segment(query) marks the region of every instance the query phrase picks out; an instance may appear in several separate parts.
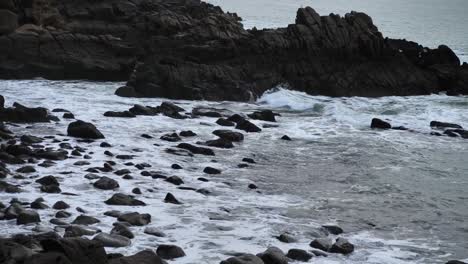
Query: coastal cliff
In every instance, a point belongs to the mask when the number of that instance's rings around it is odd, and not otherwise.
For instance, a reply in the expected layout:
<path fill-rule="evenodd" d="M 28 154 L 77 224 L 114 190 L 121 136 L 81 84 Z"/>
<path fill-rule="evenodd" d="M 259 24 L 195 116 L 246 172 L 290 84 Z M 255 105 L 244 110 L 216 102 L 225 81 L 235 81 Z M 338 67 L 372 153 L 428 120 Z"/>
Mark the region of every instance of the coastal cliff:
<path fill-rule="evenodd" d="M 298 9 L 295 23 L 279 29 L 245 30 L 237 14 L 225 13 L 220 8 L 198 0 L 146 1 L 110 0 L 103 1 L 49 0 L 30 1 L 4 1 L 0 6 L 0 78 L 17 79 L 40 77 L 51 79 L 85 79 L 105 81 L 128 81 L 125 86 L 117 90 L 116 95 L 132 97 L 164 97 L 174 99 L 197 99 L 247 101 L 257 98 L 267 90 L 279 85 L 313 95 L 373 97 L 395 95 L 401 96 L 430 94 L 446 91 L 448 95 L 468 94 L 468 65 L 460 65 L 460 61 L 449 47 L 442 45 L 435 49 L 426 48 L 414 42 L 384 38 L 367 14 L 352 11 L 343 17 L 336 15 L 321 16 L 309 7 Z"/>

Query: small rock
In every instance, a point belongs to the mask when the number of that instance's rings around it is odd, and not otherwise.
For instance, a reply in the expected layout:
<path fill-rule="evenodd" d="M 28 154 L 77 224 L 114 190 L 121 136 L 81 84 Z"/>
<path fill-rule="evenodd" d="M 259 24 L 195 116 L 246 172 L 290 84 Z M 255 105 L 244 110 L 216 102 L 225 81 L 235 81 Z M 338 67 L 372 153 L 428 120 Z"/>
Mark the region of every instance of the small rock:
<path fill-rule="evenodd" d="M 112 224 L 114 225 L 114 227 L 111 231 L 111 235 L 118 235 L 126 237 L 130 239 L 132 239 L 135 237 L 131 230 L 125 225 L 117 222 L 117 223 Z"/>
<path fill-rule="evenodd" d="M 144 233 L 147 234 L 152 235 L 158 237 L 166 237 L 166 234 L 158 229 L 154 227 L 148 227 L 144 229 Z"/>
<path fill-rule="evenodd" d="M 291 141 L 291 138 L 289 136 L 285 135 L 284 134 L 281 138 L 281 140 L 290 141 Z"/>
<path fill-rule="evenodd" d="M 72 224 L 81 225 L 92 225 L 98 223 L 100 223 L 100 220 L 96 219 L 96 218 L 84 215 L 79 215 L 72 223 Z"/>
<path fill-rule="evenodd" d="M 93 124 L 78 120 L 77 121 L 70 123 L 67 130 L 68 136 L 81 138 L 94 139 L 101 139 L 105 137 L 103 135 Z"/>
<path fill-rule="evenodd" d="M 36 172 L 36 169 L 32 166 L 25 166 L 23 167 L 22 167 L 16 170 L 16 172 L 21 173 L 32 173 Z"/>
<path fill-rule="evenodd" d="M 221 170 L 215 168 L 209 167 L 204 167 L 206 168 L 202 171 L 207 174 L 213 174 L 211 175 L 217 174 L 221 174 Z"/>
<path fill-rule="evenodd" d="M 133 196 L 123 194 L 121 193 L 116 193 L 118 194 L 114 194 L 111 198 L 104 202 L 109 205 L 111 205 L 133 206 L 143 206 L 147 205 L 143 202 L 132 197 Z"/>
<path fill-rule="evenodd" d="M 185 256 L 185 252 L 179 247 L 174 245 L 159 245 L 156 251 L 157 255 L 164 259 L 171 259 L 183 257 Z"/>
<path fill-rule="evenodd" d="M 390 123 L 389 123 L 377 118 L 373 118 L 371 124 L 371 128 L 386 129 L 391 129 L 391 127 Z"/>
<path fill-rule="evenodd" d="M 102 177 L 97 181 L 93 184 L 93 186 L 99 189 L 106 190 L 112 190 L 120 187 L 117 181 L 110 178 L 103 176 L 105 177 Z"/>
<path fill-rule="evenodd" d="M 457 124 L 451 123 L 442 122 L 436 121 L 431 121 L 430 123 L 430 127 L 441 128 L 451 128 L 462 129 L 463 127 Z"/>
<path fill-rule="evenodd" d="M 336 225 L 323 225 L 322 227 L 325 229 L 330 233 L 334 235 L 338 235 L 343 233 L 343 229 L 340 227 Z"/>
<path fill-rule="evenodd" d="M 332 246 L 333 244 L 333 240 L 330 238 L 324 237 L 326 238 L 318 238 L 314 240 L 310 243 L 310 247 L 314 248 L 328 252 Z"/>
<path fill-rule="evenodd" d="M 30 210 L 23 210 L 18 214 L 17 219 L 17 225 L 24 225 L 32 223 L 36 223 L 41 222 L 39 215 L 36 211 Z"/>
<path fill-rule="evenodd" d="M 179 204 L 183 204 L 181 202 L 177 200 L 173 194 L 169 193 L 168 192 L 164 200 L 165 203 Z"/>
<path fill-rule="evenodd" d="M 126 247 L 130 245 L 132 241 L 128 238 L 123 236 L 117 235 L 113 235 L 104 233 L 100 233 L 93 238 L 94 241 L 97 241 L 102 243 L 104 247 Z"/>
<path fill-rule="evenodd" d="M 222 263 L 219 264 L 265 264 L 263 260 L 260 258 L 254 255 L 250 254 L 242 254 L 242 255 L 234 257 L 232 257 L 226 260 L 220 262 Z"/>
<path fill-rule="evenodd" d="M 334 253 L 338 253 L 346 255 L 352 253 L 354 250 L 354 245 L 352 244 L 347 240 L 343 238 L 338 238 L 329 251 L 329 252 Z"/>
<path fill-rule="evenodd" d="M 306 262 L 308 262 L 314 255 L 311 254 L 304 250 L 300 249 L 290 249 L 287 254 L 287 258 L 288 257 L 291 259 Z"/>
<path fill-rule="evenodd" d="M 119 215 L 118 220 L 121 221 L 126 222 L 132 225 L 137 226 L 143 226 L 149 224 L 151 221 L 151 215 L 147 214 L 140 214 L 136 212 L 132 212 L 134 213 L 127 213 Z"/>
<path fill-rule="evenodd" d="M 180 136 L 185 137 L 193 137 L 197 135 L 197 134 L 190 130 L 186 131 L 183 131 L 179 133 Z"/>
<path fill-rule="evenodd" d="M 168 178 L 167 177 L 166 181 L 175 185 L 179 185 L 184 184 L 183 180 L 177 176 L 172 176 Z"/>
<path fill-rule="evenodd" d="M 257 256 L 261 258 L 265 264 L 288 264 L 288 260 L 286 256 L 282 250 L 276 247 L 269 247 L 265 252 L 257 254 Z"/>

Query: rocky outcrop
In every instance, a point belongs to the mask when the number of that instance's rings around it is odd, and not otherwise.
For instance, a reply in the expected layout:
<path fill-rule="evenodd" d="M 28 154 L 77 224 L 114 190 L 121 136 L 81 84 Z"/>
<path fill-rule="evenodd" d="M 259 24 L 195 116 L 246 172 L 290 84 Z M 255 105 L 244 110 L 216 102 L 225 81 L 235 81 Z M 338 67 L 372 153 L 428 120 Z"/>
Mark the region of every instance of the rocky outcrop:
<path fill-rule="evenodd" d="M 143 97 L 164 97 L 178 99 L 195 99 L 248 101 L 279 84 L 314 95 L 351 96 L 417 95 L 447 91 L 449 95 L 468 94 L 468 67 L 459 65 L 460 61 L 448 47 L 443 45 L 433 50 L 405 40 L 393 40 L 384 38 L 373 23 L 371 18 L 364 13 L 352 12 L 342 17 L 337 15 L 321 16 L 309 7 L 298 9 L 295 23 L 279 29 L 249 30 L 244 29 L 237 15 L 223 12 L 220 8 L 198 0 L 179 0 L 169 1 L 147 0 L 130 1 L 126 0 L 85 1 L 67 0 L 39 0 L 29 1 L 11 1 L 7 7 L 0 6 L 0 12 L 9 13 L 0 19 L 0 78 L 28 78 L 40 76 L 55 79 L 127 80 L 127 84 L 116 92 L 120 96 Z"/>

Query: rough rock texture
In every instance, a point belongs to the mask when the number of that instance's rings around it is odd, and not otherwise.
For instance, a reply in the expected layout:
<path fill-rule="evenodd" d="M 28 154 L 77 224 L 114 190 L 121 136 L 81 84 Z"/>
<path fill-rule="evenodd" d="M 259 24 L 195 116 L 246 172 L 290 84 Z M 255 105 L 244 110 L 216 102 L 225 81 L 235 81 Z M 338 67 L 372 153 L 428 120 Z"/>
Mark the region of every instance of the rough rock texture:
<path fill-rule="evenodd" d="M 335 96 L 370 96 L 426 94 L 446 90 L 450 95 L 468 94 L 468 67 L 459 66 L 460 61 L 448 47 L 443 45 L 433 50 L 405 40 L 385 39 L 374 25 L 371 18 L 364 13 L 352 12 L 342 17 L 337 15 L 321 16 L 309 7 L 298 9 L 295 23 L 279 29 L 245 30 L 236 14 L 225 13 L 218 7 L 197 0 L 147 1 L 109 0 L 98 1 L 90 0 L 39 0 L 35 1 L 8 1 L 10 6 L 0 7 L 0 78 L 29 78 L 39 76 L 56 79 L 129 80 L 127 85 L 116 92 L 122 96 L 163 97 L 179 99 L 233 100 L 244 101 L 260 96 L 264 91 L 281 84 L 308 93 Z"/>

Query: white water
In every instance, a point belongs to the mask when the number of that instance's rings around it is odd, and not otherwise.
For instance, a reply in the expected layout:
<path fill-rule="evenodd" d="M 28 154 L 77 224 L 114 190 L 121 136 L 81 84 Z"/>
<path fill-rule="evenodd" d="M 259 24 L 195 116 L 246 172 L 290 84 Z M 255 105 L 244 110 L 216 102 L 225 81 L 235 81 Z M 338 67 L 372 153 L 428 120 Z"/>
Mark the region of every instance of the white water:
<path fill-rule="evenodd" d="M 102 117 L 104 112 L 126 110 L 135 104 L 158 106 L 164 99 L 122 98 L 112 95 L 119 84 L 113 83 L 35 81 L 0 81 L 0 93 L 6 97 L 8 106 L 16 101 L 28 106 L 69 109 L 79 119 L 95 123 L 114 147 L 109 150 L 115 154 L 132 154 L 137 156 L 132 163 L 147 162 L 154 166 L 148 170 L 160 171 L 167 175 L 179 175 L 184 181 L 186 186 L 211 190 L 214 195 L 206 196 L 190 191 L 181 190 L 166 182 L 141 176 L 135 168 L 129 167 L 135 180 L 124 180 L 113 174 L 100 174 L 117 179 L 121 186 L 118 192 L 129 193 L 135 187 L 140 187 L 144 194 L 136 197 L 149 205 L 144 207 L 130 207 L 108 206 L 103 203 L 115 192 L 94 189 L 90 181 L 83 178 L 87 167 L 101 166 L 107 160 L 121 161 L 104 156 L 98 142 L 89 144 L 79 143 L 71 139 L 72 146 L 80 145 L 95 153 L 90 166 L 78 167 L 71 164 L 81 159 L 70 159 L 50 168 L 40 168 L 33 176 L 55 175 L 60 177 L 62 191 L 80 194 L 76 197 L 40 193 L 37 184 L 26 184 L 29 180 L 8 180 L 25 186 L 26 193 L 16 194 L 0 193 L 0 201 L 6 203 L 12 198 L 29 201 L 42 196 L 50 206 L 58 200 L 63 200 L 75 207 L 83 208 L 102 221 L 95 226 L 108 233 L 115 219 L 103 216 L 103 212 L 112 209 L 150 213 L 153 218 L 150 226 L 158 227 L 167 234 L 167 238 L 156 238 L 142 233 L 144 228 L 131 227 L 136 236 L 129 248 L 123 250 L 128 254 L 165 243 L 180 245 L 188 256 L 170 263 L 217 263 L 231 252 L 259 253 L 269 246 L 277 246 L 285 250 L 292 248 L 310 249 L 308 244 L 313 238 L 309 233 L 322 224 L 336 221 L 346 229 L 344 236 L 356 245 L 356 252 L 347 257 L 332 254 L 327 258 L 314 258 L 312 263 L 436 263 L 452 257 L 464 258 L 468 256 L 462 253 L 464 232 L 450 229 L 449 240 L 438 229 L 445 231 L 446 222 L 434 222 L 431 229 L 418 229 L 422 225 L 414 222 L 433 217 L 429 206 L 441 199 L 442 205 L 433 205 L 459 230 L 468 229 L 465 222 L 456 219 L 467 217 L 468 209 L 461 201 L 468 199 L 466 172 L 467 141 L 462 139 L 430 136 L 428 124 L 433 118 L 468 125 L 468 98 L 439 95 L 415 97 L 392 97 L 376 99 L 358 98 L 332 98 L 311 96 L 282 89 L 265 95 L 255 104 L 223 102 L 176 101 L 188 111 L 198 105 L 229 109 L 235 112 L 247 113 L 260 108 L 272 108 L 281 113 L 278 128 L 266 129 L 261 133 L 246 135 L 245 143 L 237 144 L 234 150 L 216 150 L 216 157 L 180 157 L 167 154 L 163 150 L 176 144 L 158 140 L 161 135 L 173 131 L 192 130 L 198 134 L 196 138 L 183 140 L 191 143 L 211 139 L 211 130 L 220 129 L 211 118 L 177 120 L 162 116 L 127 119 Z M 29 133 L 42 135 L 65 134 L 68 121 L 55 124 L 35 124 L 26 129 L 24 125 L 10 128 L 20 135 Z M 372 117 L 389 118 L 394 125 L 403 125 L 417 131 L 373 131 L 368 128 Z M 34 227 L 16 226 L 14 222 L 1 221 L 0 226 L 2 236 L 30 230 Z M 273 237 L 287 230 L 299 238 L 299 243 L 283 244 Z M 243 157 L 252 157 L 259 163 L 247 169 L 236 168 Z M 207 165 L 222 169 L 224 173 L 219 176 L 204 175 L 202 170 Z M 166 204 L 162 202 L 167 192 L 173 193 L 184 205 Z M 52 226 L 47 222 L 55 215 L 53 210 L 40 211 L 43 225 Z M 430 169 L 426 179 L 408 179 L 416 174 Z M 253 182 L 259 186 L 261 193 L 248 190 L 247 185 Z M 290 135 L 295 141 L 284 142 L 277 139 L 284 134 Z M 181 164 L 184 170 L 173 170 L 169 167 L 174 163 Z M 150 141 L 139 136 L 144 132 L 154 136 Z M 378 228 L 370 228 L 363 221 L 375 222 Z M 421 212 L 405 205 L 411 200 Z M 408 211 L 414 212 L 414 219 L 406 220 Z M 431 156 L 428 149 L 432 148 L 441 155 Z M 370 167 L 358 165 L 376 159 Z M 208 183 L 197 181 L 198 177 L 210 178 Z M 71 222 L 79 213 L 71 209 Z M 393 210 L 387 210 L 388 202 L 394 203 Z M 71 175 L 58 175 L 63 171 L 72 171 Z M 355 171 L 363 174 L 354 179 Z M 127 168 L 118 164 L 115 169 Z M 122 252 L 122 248 L 108 251 Z M 368 182 L 366 174 L 372 175 Z M 69 137 L 57 136 L 61 140 Z M 450 193 L 441 197 L 446 190 Z M 259 125 L 267 122 L 253 122 Z M 209 220 L 210 216 L 219 220 Z"/>

